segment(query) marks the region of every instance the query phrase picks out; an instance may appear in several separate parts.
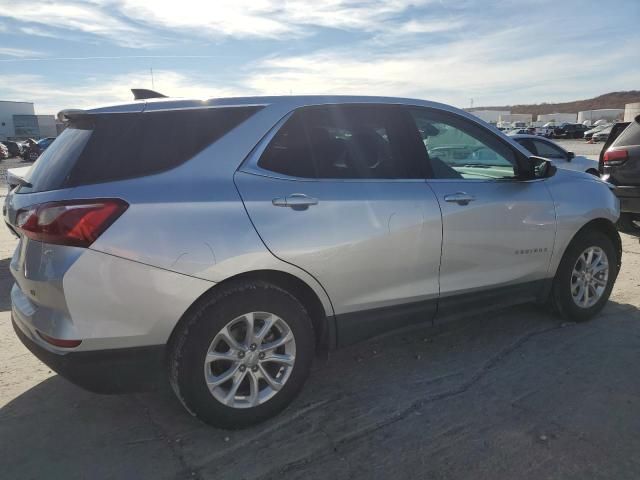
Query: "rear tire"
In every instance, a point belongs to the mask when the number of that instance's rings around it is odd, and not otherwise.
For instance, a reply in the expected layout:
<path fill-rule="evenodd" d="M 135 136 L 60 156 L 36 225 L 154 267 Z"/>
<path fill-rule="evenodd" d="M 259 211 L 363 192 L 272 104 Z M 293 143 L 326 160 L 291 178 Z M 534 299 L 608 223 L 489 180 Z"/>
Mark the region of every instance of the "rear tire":
<path fill-rule="evenodd" d="M 608 300 L 616 278 L 618 261 L 617 254 L 613 244 L 607 235 L 597 230 L 585 230 L 577 235 L 566 250 L 558 268 L 553 283 L 551 298 L 554 307 L 562 316 L 572 321 L 581 322 L 588 320 L 601 311 Z M 602 268 L 604 262 L 597 264 L 598 255 L 602 255 L 607 264 L 606 270 Z M 587 295 L 580 296 L 580 292 L 587 291 Z M 588 257 L 591 250 L 592 256 Z"/>
<path fill-rule="evenodd" d="M 168 367 L 170 382 L 175 393 L 188 411 L 210 425 L 228 429 L 237 429 L 261 422 L 279 413 L 296 397 L 308 376 L 314 355 L 315 341 L 312 323 L 306 310 L 298 300 L 285 290 L 263 281 L 239 281 L 215 291 L 197 306 L 184 320 L 170 342 Z M 280 347 L 268 348 L 282 341 Z"/>

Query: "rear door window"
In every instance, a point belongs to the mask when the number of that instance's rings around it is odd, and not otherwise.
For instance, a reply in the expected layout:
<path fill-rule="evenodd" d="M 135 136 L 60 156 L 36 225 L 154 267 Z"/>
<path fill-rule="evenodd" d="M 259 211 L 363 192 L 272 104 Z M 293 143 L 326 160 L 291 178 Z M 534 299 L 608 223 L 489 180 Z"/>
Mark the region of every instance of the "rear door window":
<path fill-rule="evenodd" d="M 255 113 L 260 107 L 241 107 L 138 113 L 89 114 L 72 117 L 68 127 L 42 154 L 35 163 L 28 179 L 32 187 L 21 187 L 19 193 L 36 192 L 139 177 L 161 172 L 181 165 Z"/>
<path fill-rule="evenodd" d="M 321 179 L 404 179 L 423 178 L 421 167 L 415 163 L 415 155 L 411 155 L 412 140 L 409 136 L 413 131 L 405 112 L 395 106 L 379 105 L 310 106 L 296 111 L 276 135 L 258 161 L 259 168 L 290 176 Z"/>
<path fill-rule="evenodd" d="M 259 160 L 258 166 L 269 171 L 289 176 L 304 178 L 316 178 L 316 171 L 313 162 L 310 145 L 306 132 L 304 121 L 300 112 L 295 112 L 276 134 Z"/>

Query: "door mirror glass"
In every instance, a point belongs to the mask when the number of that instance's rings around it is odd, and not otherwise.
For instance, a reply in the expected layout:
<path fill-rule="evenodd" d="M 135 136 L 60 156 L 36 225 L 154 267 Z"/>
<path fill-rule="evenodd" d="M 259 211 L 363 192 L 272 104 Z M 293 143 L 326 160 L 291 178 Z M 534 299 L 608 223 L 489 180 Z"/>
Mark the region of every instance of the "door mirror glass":
<path fill-rule="evenodd" d="M 571 160 L 576 157 L 575 156 L 574 152 L 569 151 L 568 153 L 567 151 L 567 161 L 571 161 Z"/>
<path fill-rule="evenodd" d="M 541 157 L 535 156 L 530 156 L 529 159 L 531 177 L 536 179 L 548 177 L 552 175 L 554 168 L 550 162 L 546 159 Z"/>

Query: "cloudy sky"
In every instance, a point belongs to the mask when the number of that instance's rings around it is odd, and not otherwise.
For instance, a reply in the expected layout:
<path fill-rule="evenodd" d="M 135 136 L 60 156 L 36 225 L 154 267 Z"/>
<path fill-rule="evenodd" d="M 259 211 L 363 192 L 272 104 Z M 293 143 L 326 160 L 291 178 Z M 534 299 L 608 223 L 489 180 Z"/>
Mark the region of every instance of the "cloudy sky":
<path fill-rule="evenodd" d="M 131 99 L 130 87 L 151 87 L 150 68 L 153 68 L 155 89 L 171 96 L 203 98 L 232 95 L 336 93 L 404 96 L 431 99 L 467 108 L 473 98 L 474 106 L 570 100 L 592 97 L 609 91 L 640 89 L 640 0 L 541 0 L 537 1 L 395 0 L 389 1 L 355 0 L 302 1 L 296 0 L 105 0 L 73 1 L 0 0 L 0 99 L 34 101 L 38 113 L 54 113 L 63 108 L 87 106 Z"/>

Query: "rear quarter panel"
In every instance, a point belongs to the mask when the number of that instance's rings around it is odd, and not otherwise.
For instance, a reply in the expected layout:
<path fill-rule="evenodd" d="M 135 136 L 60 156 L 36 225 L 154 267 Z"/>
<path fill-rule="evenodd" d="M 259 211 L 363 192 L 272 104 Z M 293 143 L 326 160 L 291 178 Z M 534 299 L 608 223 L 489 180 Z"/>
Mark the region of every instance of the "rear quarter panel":
<path fill-rule="evenodd" d="M 239 274 L 257 270 L 274 270 L 292 274 L 313 288 L 329 316 L 333 314 L 331 303 L 319 283 L 305 271 L 278 259 L 266 248 L 249 219 L 233 180 L 233 175 L 244 159 L 270 128 L 289 111 L 281 107 L 264 109 L 178 168 L 156 175 L 110 183 L 77 187 L 75 194 L 81 197 L 116 197 L 125 199 L 130 205 L 127 211 L 92 245 L 91 249 L 130 260 L 217 283 Z"/>

